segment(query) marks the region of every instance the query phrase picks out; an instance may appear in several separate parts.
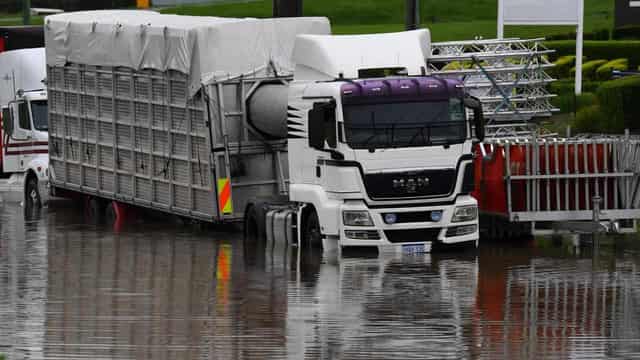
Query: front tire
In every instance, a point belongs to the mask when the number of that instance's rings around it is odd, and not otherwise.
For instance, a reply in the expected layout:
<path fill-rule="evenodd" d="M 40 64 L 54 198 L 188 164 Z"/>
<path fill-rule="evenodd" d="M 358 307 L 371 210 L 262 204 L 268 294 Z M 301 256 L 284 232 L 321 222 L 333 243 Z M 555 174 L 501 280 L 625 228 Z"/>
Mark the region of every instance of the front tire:
<path fill-rule="evenodd" d="M 32 176 L 28 178 L 26 187 L 25 196 L 25 206 L 36 209 L 42 206 L 41 198 L 38 187 L 38 180 Z"/>
<path fill-rule="evenodd" d="M 318 248 L 322 248 L 322 237 L 319 220 L 316 211 L 312 209 L 310 210 L 305 218 L 304 223 L 302 235 L 303 241 L 303 246 Z"/>

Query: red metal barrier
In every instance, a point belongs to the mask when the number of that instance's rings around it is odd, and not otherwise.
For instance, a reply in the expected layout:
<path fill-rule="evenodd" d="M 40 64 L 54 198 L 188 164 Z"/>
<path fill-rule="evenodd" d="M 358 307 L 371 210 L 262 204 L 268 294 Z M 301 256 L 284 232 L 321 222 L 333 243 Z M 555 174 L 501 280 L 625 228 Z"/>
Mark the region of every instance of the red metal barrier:
<path fill-rule="evenodd" d="M 504 179 L 505 174 L 504 170 L 505 166 L 505 160 L 503 155 L 503 149 L 496 148 L 492 153 L 491 146 L 487 144 L 476 145 L 475 167 L 476 171 L 475 186 L 475 191 L 471 194 L 478 200 L 480 209 L 483 212 L 507 214 L 507 195 Z M 487 156 L 483 157 L 481 152 L 479 146 L 484 146 Z"/>
<path fill-rule="evenodd" d="M 586 146 L 582 143 L 552 143 L 548 145 L 539 145 L 538 170 L 534 169 L 534 145 L 513 143 L 508 146 L 510 170 L 512 176 L 556 175 L 610 173 L 614 169 L 612 147 L 601 144 L 590 143 Z M 516 212 L 531 211 L 536 208 L 532 202 L 534 198 L 539 198 L 538 211 L 554 211 L 589 210 L 592 197 L 597 194 L 601 196 L 607 194 L 602 209 L 613 208 L 614 198 L 614 180 L 580 178 L 582 179 L 541 179 L 535 180 L 513 179 L 511 183 L 511 210 Z M 508 215 L 506 171 L 507 163 L 506 154 L 507 148 L 506 144 L 478 145 L 474 150 L 476 154 L 475 190 L 472 195 L 477 198 L 481 212 Z M 538 191 L 538 197 L 531 196 L 527 199 L 527 183 L 531 195 L 535 187 Z M 483 157 L 480 146 L 484 146 L 487 156 Z"/>
<path fill-rule="evenodd" d="M 3 171 L 3 167 L 4 149 L 4 136 L 3 127 L 2 112 L 0 108 L 0 173 L 4 172 Z"/>

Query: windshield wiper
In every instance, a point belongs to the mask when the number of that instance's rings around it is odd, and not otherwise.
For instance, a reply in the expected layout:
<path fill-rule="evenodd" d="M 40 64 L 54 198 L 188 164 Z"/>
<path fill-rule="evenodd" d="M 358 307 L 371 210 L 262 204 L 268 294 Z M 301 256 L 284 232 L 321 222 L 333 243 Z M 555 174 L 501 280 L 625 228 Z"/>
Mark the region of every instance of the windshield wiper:
<path fill-rule="evenodd" d="M 379 136 L 383 134 L 384 133 L 374 133 L 374 134 L 367 138 L 361 145 L 362 147 L 366 147 L 375 139 Z M 377 148 L 374 146 L 367 149 L 371 150 L 375 150 Z"/>
<path fill-rule="evenodd" d="M 416 133 L 414 134 L 409 142 L 409 145 L 412 145 L 417 137 L 422 134 L 423 144 L 429 146 L 431 143 L 431 125 L 425 125 L 420 127 L 416 127 L 417 129 Z M 427 136 L 425 137 L 424 133 L 424 129 L 427 129 Z"/>

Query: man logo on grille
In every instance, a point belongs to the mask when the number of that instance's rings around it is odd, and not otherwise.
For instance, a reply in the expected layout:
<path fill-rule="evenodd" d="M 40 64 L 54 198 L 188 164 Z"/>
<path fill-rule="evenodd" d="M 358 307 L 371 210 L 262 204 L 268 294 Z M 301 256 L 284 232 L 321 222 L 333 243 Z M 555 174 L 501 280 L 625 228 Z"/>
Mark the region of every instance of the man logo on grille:
<path fill-rule="evenodd" d="M 423 188 L 427 187 L 430 183 L 430 179 L 426 177 L 413 177 L 411 178 L 393 179 L 393 188 L 399 190 L 403 190 L 407 193 L 414 193 Z"/>

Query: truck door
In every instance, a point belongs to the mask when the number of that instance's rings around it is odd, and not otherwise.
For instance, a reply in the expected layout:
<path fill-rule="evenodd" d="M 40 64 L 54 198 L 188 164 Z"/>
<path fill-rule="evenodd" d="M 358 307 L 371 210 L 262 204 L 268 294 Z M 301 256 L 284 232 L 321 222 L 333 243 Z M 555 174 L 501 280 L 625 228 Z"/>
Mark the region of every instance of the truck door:
<path fill-rule="evenodd" d="M 27 152 L 31 149 L 32 134 L 31 123 L 29 115 L 27 102 L 21 101 L 17 101 L 9 103 L 9 115 L 11 118 L 12 128 L 10 133 L 4 136 L 4 147 L 3 151 L 4 159 L 4 166 L 5 172 L 22 172 L 26 163 Z"/>

